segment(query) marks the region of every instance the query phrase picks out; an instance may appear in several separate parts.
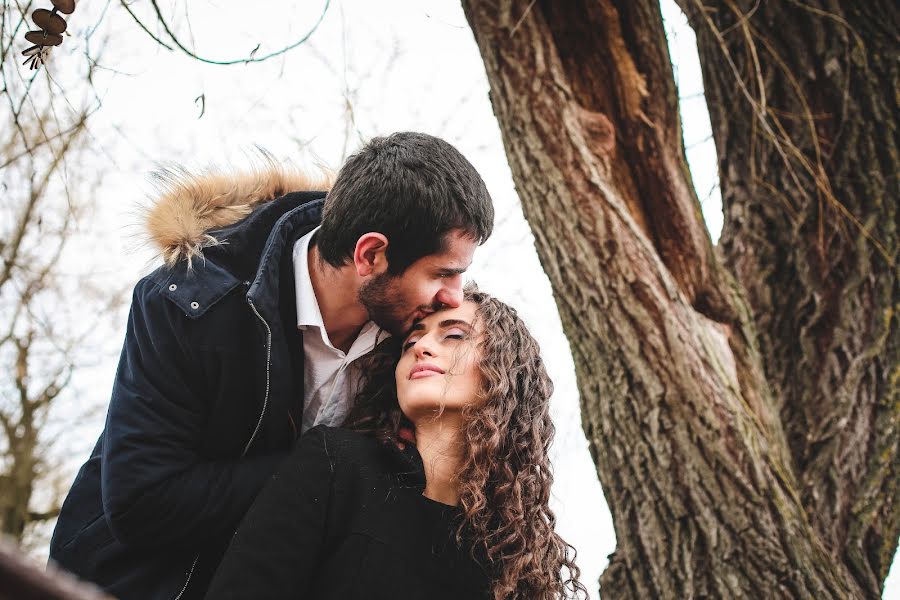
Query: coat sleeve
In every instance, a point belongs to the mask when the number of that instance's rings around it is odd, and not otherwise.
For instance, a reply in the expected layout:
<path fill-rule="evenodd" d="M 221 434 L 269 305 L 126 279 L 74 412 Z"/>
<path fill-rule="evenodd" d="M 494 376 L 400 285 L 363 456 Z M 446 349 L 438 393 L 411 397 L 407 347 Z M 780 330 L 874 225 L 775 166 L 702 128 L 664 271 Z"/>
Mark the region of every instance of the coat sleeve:
<path fill-rule="evenodd" d="M 136 286 L 123 347 L 103 435 L 101 483 L 104 512 L 114 536 L 123 544 L 139 547 L 152 547 L 174 543 L 199 545 L 211 536 L 226 536 L 232 531 L 284 454 L 224 460 L 210 460 L 196 454 L 196 445 L 209 424 L 193 378 L 190 374 L 191 354 L 186 344 L 186 317 L 170 302 L 161 295 L 155 283 L 145 278 Z"/>
<path fill-rule="evenodd" d="M 207 594 L 208 599 L 283 599 L 301 600 L 308 597 L 325 543 L 327 517 L 332 501 L 334 462 L 328 451 L 328 428 L 319 426 L 310 430 L 301 439 L 292 453 L 270 479 L 253 504 L 234 536 L 214 577 Z"/>

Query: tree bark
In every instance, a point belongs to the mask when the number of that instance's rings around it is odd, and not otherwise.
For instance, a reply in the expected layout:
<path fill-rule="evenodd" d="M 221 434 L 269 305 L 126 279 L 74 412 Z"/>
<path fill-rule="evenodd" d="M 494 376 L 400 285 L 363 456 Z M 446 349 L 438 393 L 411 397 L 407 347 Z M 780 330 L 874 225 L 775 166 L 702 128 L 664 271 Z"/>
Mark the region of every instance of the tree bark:
<path fill-rule="evenodd" d="M 898 220 L 898 91 L 900 87 L 900 7 L 894 2 L 756 2 L 744 0 L 701 4 L 695 0 L 678 0 L 695 29 L 719 162 L 725 221 L 720 247 L 726 264 L 744 286 L 753 311 L 768 380 L 775 391 L 807 514 L 833 558 L 845 562 L 869 597 L 878 597 L 896 549 L 900 525 L 900 398 L 897 385 L 900 366 L 897 260 Z"/>
<path fill-rule="evenodd" d="M 777 597 L 818 598 L 864 597 L 872 591 L 848 562 L 832 560 L 836 551 L 807 512 L 801 493 L 802 474 L 782 422 L 786 402 L 780 380 L 770 387 L 771 336 L 783 334 L 765 327 L 735 261 L 718 259 L 704 225 L 684 155 L 675 87 L 658 4 L 650 0 L 582 2 L 481 2 L 462 2 L 486 66 L 493 104 L 525 215 L 534 231 L 538 254 L 550 279 L 573 354 L 582 402 L 583 423 L 613 518 L 618 545 L 600 582 L 604 598 Z M 897 365 L 870 356 L 863 370 L 883 382 Z M 896 328 L 889 319 L 881 337 L 886 349 L 896 344 Z M 892 490 L 884 485 L 871 494 L 886 506 Z M 857 252 L 873 263 L 874 247 L 859 242 Z M 886 464 L 896 467 L 897 453 L 887 442 Z M 855 329 L 878 329 L 863 314 Z M 888 471 L 880 481 L 896 485 L 897 477 Z M 771 161 L 770 175 L 786 169 Z M 717 129 L 717 143 L 730 132 Z"/>

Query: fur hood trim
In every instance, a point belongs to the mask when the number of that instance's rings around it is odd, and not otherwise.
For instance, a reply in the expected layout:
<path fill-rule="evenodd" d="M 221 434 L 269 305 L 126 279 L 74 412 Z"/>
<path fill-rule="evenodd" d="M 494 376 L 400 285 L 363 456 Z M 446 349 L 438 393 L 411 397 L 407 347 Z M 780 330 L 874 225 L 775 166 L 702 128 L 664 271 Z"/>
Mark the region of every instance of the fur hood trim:
<path fill-rule="evenodd" d="M 221 243 L 209 231 L 225 227 L 243 219 L 257 206 L 295 191 L 328 191 L 335 176 L 321 167 L 316 174 L 293 167 L 284 167 L 268 159 L 264 167 L 249 172 L 229 174 L 208 170 L 200 174 L 193 174 L 180 167 L 166 168 L 154 173 L 153 178 L 159 192 L 159 198 L 146 212 L 145 221 L 151 240 L 168 266 L 173 266 L 181 260 L 187 260 L 190 267 L 194 258 L 202 257 L 202 249 Z"/>

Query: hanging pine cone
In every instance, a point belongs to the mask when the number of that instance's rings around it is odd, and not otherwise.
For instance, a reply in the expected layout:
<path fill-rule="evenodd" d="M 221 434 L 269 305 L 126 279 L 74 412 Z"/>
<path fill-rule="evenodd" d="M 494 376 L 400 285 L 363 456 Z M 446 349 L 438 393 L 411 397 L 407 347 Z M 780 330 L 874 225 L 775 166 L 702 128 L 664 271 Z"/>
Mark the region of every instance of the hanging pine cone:
<path fill-rule="evenodd" d="M 29 68 L 33 70 L 46 63 L 52 47 L 60 45 L 63 40 L 62 34 L 67 30 L 67 24 L 65 20 L 59 13 L 69 15 L 75 10 L 76 0 L 52 0 L 53 10 L 37 9 L 32 13 L 32 20 L 38 28 L 25 34 L 25 39 L 33 45 L 23 51 L 22 55 L 27 57 L 23 64 L 30 64 Z"/>

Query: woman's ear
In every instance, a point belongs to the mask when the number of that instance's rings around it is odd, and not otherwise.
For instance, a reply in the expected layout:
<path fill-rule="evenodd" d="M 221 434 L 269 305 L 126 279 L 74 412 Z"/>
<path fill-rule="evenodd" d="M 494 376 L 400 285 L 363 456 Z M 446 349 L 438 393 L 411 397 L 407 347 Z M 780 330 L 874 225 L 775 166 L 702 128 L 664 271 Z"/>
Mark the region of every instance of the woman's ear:
<path fill-rule="evenodd" d="M 358 275 L 364 277 L 381 274 L 387 270 L 387 265 L 386 250 L 388 246 L 388 240 L 383 234 L 375 232 L 370 232 L 362 235 L 358 240 L 353 254 L 354 264 Z"/>

